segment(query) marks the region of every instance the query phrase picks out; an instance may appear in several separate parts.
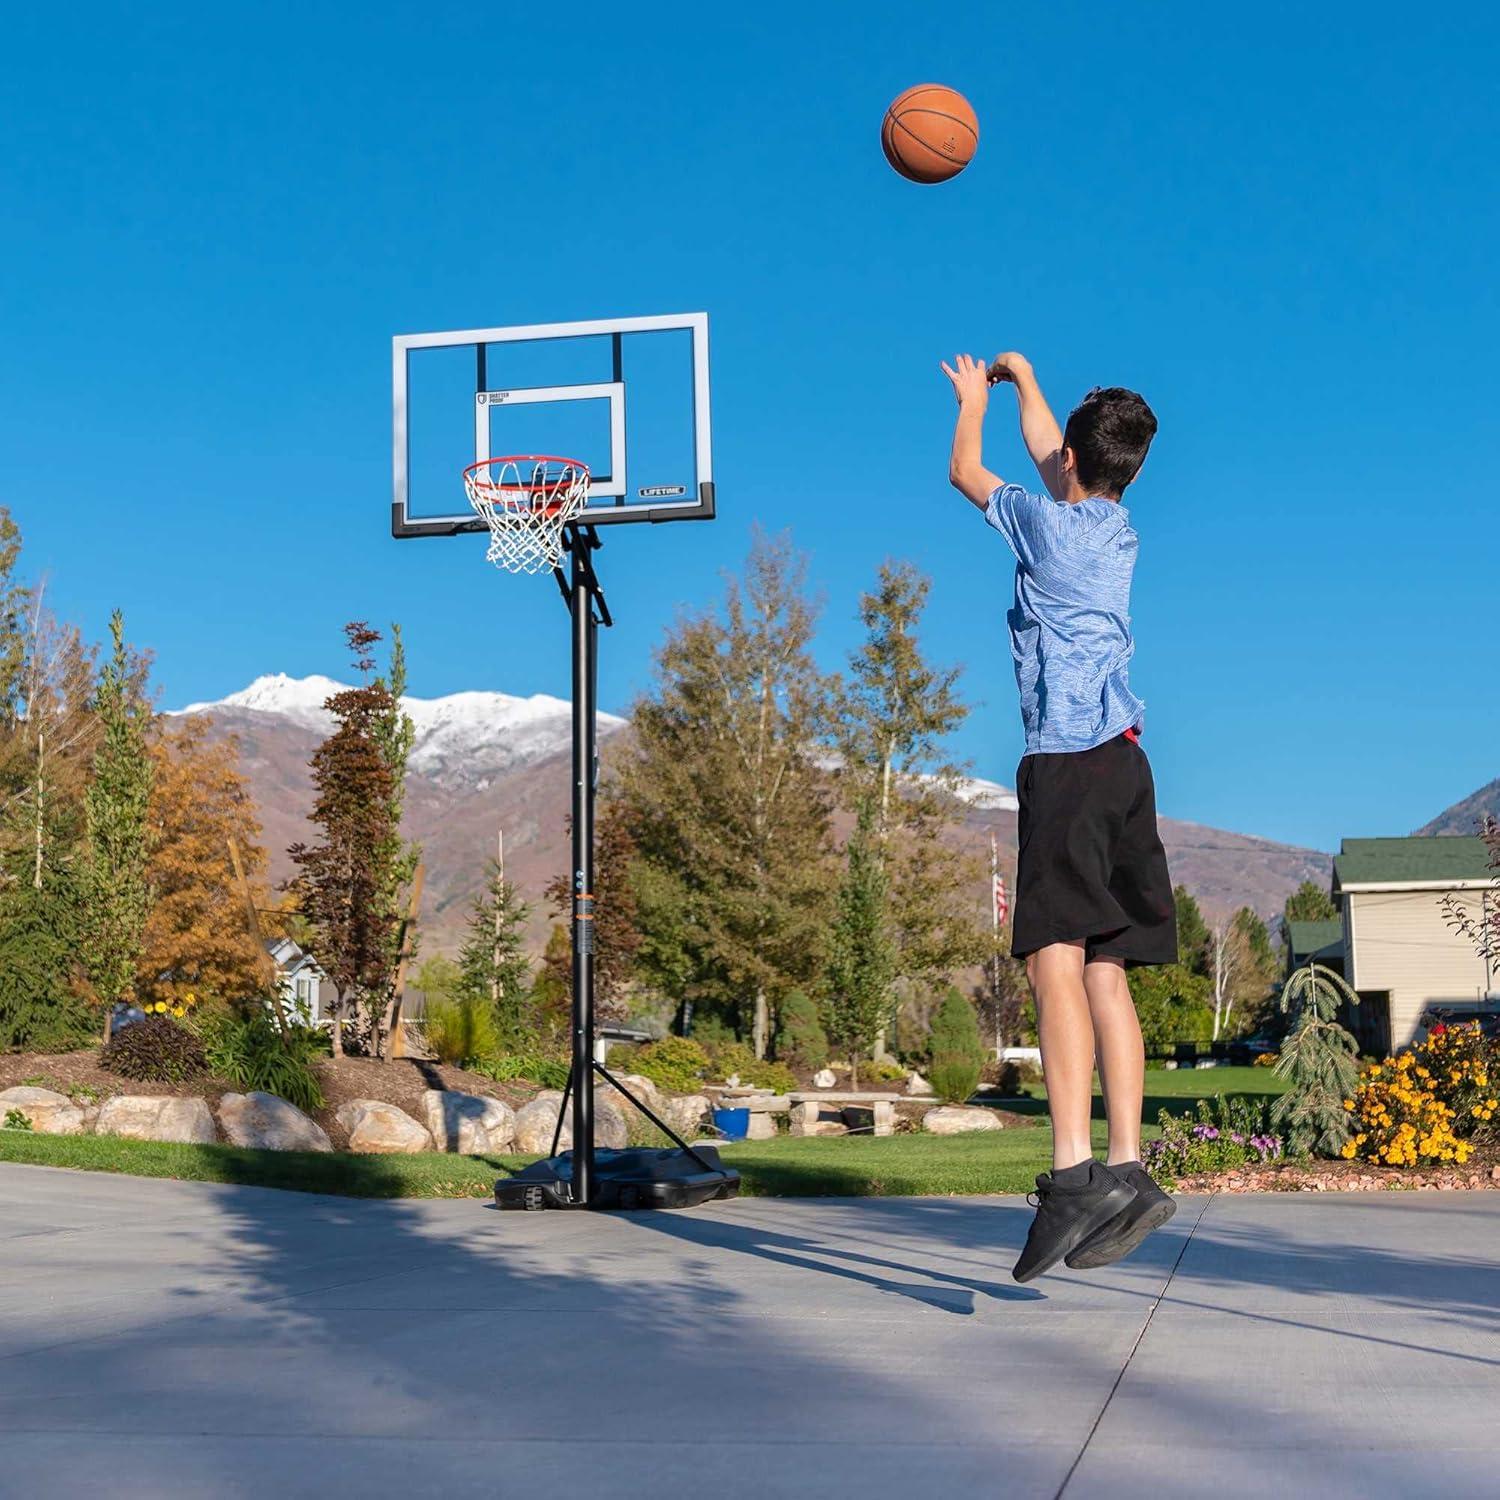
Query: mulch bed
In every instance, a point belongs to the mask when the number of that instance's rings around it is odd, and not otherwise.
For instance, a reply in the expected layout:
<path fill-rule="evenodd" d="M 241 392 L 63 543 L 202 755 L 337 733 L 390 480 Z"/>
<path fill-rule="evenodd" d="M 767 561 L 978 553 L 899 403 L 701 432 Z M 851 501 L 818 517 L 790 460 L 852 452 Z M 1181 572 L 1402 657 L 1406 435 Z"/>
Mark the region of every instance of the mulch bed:
<path fill-rule="evenodd" d="M 1500 1164 L 1493 1151 L 1477 1154 L 1462 1166 L 1415 1168 L 1382 1167 L 1360 1161 L 1336 1161 L 1305 1163 L 1284 1163 L 1241 1168 L 1219 1174 L 1200 1174 L 1179 1179 L 1176 1190 L 1182 1193 L 1339 1192 L 1500 1189 Z"/>
<path fill-rule="evenodd" d="M 499 1083 L 467 1070 L 418 1059 L 399 1059 L 384 1063 L 364 1057 L 325 1058 L 318 1066 L 326 1103 L 314 1116 L 338 1149 L 347 1146 L 347 1134 L 334 1118 L 338 1109 L 351 1099 L 366 1098 L 393 1104 L 425 1124 L 421 1096 L 430 1088 L 489 1095 L 516 1107 L 535 1096 L 538 1086 L 522 1081 Z M 0 1090 L 30 1082 L 70 1095 L 85 1089 L 99 1100 L 121 1094 L 152 1096 L 196 1096 L 206 1098 L 214 1108 L 222 1095 L 233 1090 L 220 1079 L 202 1078 L 178 1084 L 150 1083 L 125 1079 L 100 1067 L 97 1047 L 61 1054 L 0 1054 Z"/>

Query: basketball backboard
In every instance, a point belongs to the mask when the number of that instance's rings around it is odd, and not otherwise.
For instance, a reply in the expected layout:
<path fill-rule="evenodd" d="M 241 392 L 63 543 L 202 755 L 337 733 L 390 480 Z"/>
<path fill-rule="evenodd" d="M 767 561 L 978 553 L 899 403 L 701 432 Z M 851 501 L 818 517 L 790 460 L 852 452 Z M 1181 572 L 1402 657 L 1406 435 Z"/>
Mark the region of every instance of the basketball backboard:
<path fill-rule="evenodd" d="M 590 468 L 589 497 L 577 521 L 589 525 L 713 518 L 715 503 L 711 453 L 707 313 L 478 329 L 398 336 L 393 339 L 393 536 L 448 536 L 486 529 L 465 498 L 462 471 L 469 465 L 505 454 L 555 454 L 582 461 Z"/>

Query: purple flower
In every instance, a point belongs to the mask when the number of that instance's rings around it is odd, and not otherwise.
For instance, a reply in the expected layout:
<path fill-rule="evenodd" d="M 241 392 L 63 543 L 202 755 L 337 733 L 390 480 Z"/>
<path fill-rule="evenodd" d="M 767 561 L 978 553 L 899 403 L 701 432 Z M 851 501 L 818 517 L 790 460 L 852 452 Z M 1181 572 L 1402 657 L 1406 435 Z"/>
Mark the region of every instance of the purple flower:
<path fill-rule="evenodd" d="M 1220 1133 L 1216 1127 L 1206 1124 L 1200 1123 L 1193 1126 L 1192 1134 L 1200 1141 L 1219 1139 Z"/>

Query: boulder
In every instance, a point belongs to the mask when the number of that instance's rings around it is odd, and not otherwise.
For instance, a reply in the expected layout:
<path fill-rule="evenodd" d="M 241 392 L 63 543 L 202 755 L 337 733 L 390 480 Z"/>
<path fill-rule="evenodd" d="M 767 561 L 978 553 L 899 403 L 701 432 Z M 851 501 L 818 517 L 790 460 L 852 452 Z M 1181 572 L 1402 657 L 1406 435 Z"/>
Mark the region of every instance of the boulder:
<path fill-rule="evenodd" d="M 349 1151 L 362 1154 L 407 1154 L 433 1150 L 433 1140 L 427 1129 L 395 1105 L 372 1099 L 354 1099 L 337 1109 L 335 1119 L 349 1133 Z"/>
<path fill-rule="evenodd" d="M 907 1081 L 905 1091 L 908 1096 L 916 1096 L 925 1097 L 932 1096 L 934 1091 L 931 1084 L 918 1072 L 914 1070 L 910 1075 Z"/>
<path fill-rule="evenodd" d="M 428 1129 L 439 1150 L 470 1154 L 509 1151 L 515 1143 L 516 1115 L 509 1105 L 499 1099 L 452 1090 L 428 1090 L 424 1096 L 424 1107 Z"/>
<path fill-rule="evenodd" d="M 213 1118 L 207 1101 L 198 1097 L 163 1097 L 120 1095 L 105 1100 L 99 1109 L 94 1128 L 97 1134 L 133 1139 L 193 1144 L 211 1144 L 217 1139 Z"/>
<path fill-rule="evenodd" d="M 710 1100 L 700 1093 L 681 1096 L 664 1098 L 659 1112 L 678 1134 L 689 1140 L 701 1133 L 704 1120 L 710 1109 Z M 750 1119 L 753 1127 L 758 1112 L 752 1111 Z"/>
<path fill-rule="evenodd" d="M 824 1068 L 814 1074 L 812 1080 L 812 1086 L 819 1089 L 832 1089 L 838 1080 L 832 1069 Z"/>
<path fill-rule="evenodd" d="M 69 1135 L 83 1134 L 85 1130 L 85 1112 L 64 1095 L 49 1089 L 31 1086 L 16 1086 L 0 1092 L 0 1126 L 10 1110 L 17 1110 L 31 1122 L 32 1129 L 38 1133 Z"/>
<path fill-rule="evenodd" d="M 663 1115 L 663 1106 L 668 1100 L 653 1081 L 642 1074 L 619 1075 L 621 1085 L 657 1115 Z M 629 1099 L 608 1084 L 603 1083 L 602 1087 L 608 1090 L 607 1097 L 620 1108 L 628 1112 L 633 1112 L 634 1108 Z"/>
<path fill-rule="evenodd" d="M 219 1102 L 219 1121 L 227 1140 L 233 1145 L 257 1149 L 329 1152 L 333 1149 L 327 1134 L 308 1115 L 285 1100 L 270 1094 L 254 1091 L 246 1094 L 226 1093 Z"/>
<path fill-rule="evenodd" d="M 994 1112 L 985 1108 L 954 1105 L 947 1105 L 928 1110 L 922 1117 L 922 1128 L 930 1133 L 941 1135 L 952 1135 L 974 1132 L 1000 1130 L 1003 1124 Z"/>
<path fill-rule="evenodd" d="M 774 1139 L 777 1133 L 774 1117 L 767 1111 L 752 1111 L 750 1115 L 746 1139 L 753 1140 Z M 685 1131 L 680 1133 L 687 1135 Z"/>
<path fill-rule="evenodd" d="M 515 1151 L 526 1154 L 545 1154 L 550 1152 L 562 1097 L 558 1090 L 545 1090 L 515 1112 Z M 594 1101 L 596 1147 L 623 1149 L 628 1145 L 628 1131 L 623 1113 L 612 1100 L 596 1091 Z M 572 1142 L 571 1103 L 561 1131 L 559 1150 L 570 1149 Z"/>

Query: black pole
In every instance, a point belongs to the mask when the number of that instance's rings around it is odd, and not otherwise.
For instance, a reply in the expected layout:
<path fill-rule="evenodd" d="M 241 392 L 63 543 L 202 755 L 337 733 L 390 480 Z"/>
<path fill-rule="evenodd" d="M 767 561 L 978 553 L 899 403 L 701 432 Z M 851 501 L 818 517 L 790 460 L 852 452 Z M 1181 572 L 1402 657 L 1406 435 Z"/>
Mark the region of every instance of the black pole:
<path fill-rule="evenodd" d="M 595 734 L 594 667 L 597 632 L 593 604 L 593 573 L 589 554 L 592 538 L 580 529 L 570 528 L 570 609 L 572 621 L 572 862 L 573 866 L 572 1129 L 573 1202 L 586 1207 L 594 1197 L 594 1138 L 592 1065 L 594 1014 L 593 847 Z"/>

